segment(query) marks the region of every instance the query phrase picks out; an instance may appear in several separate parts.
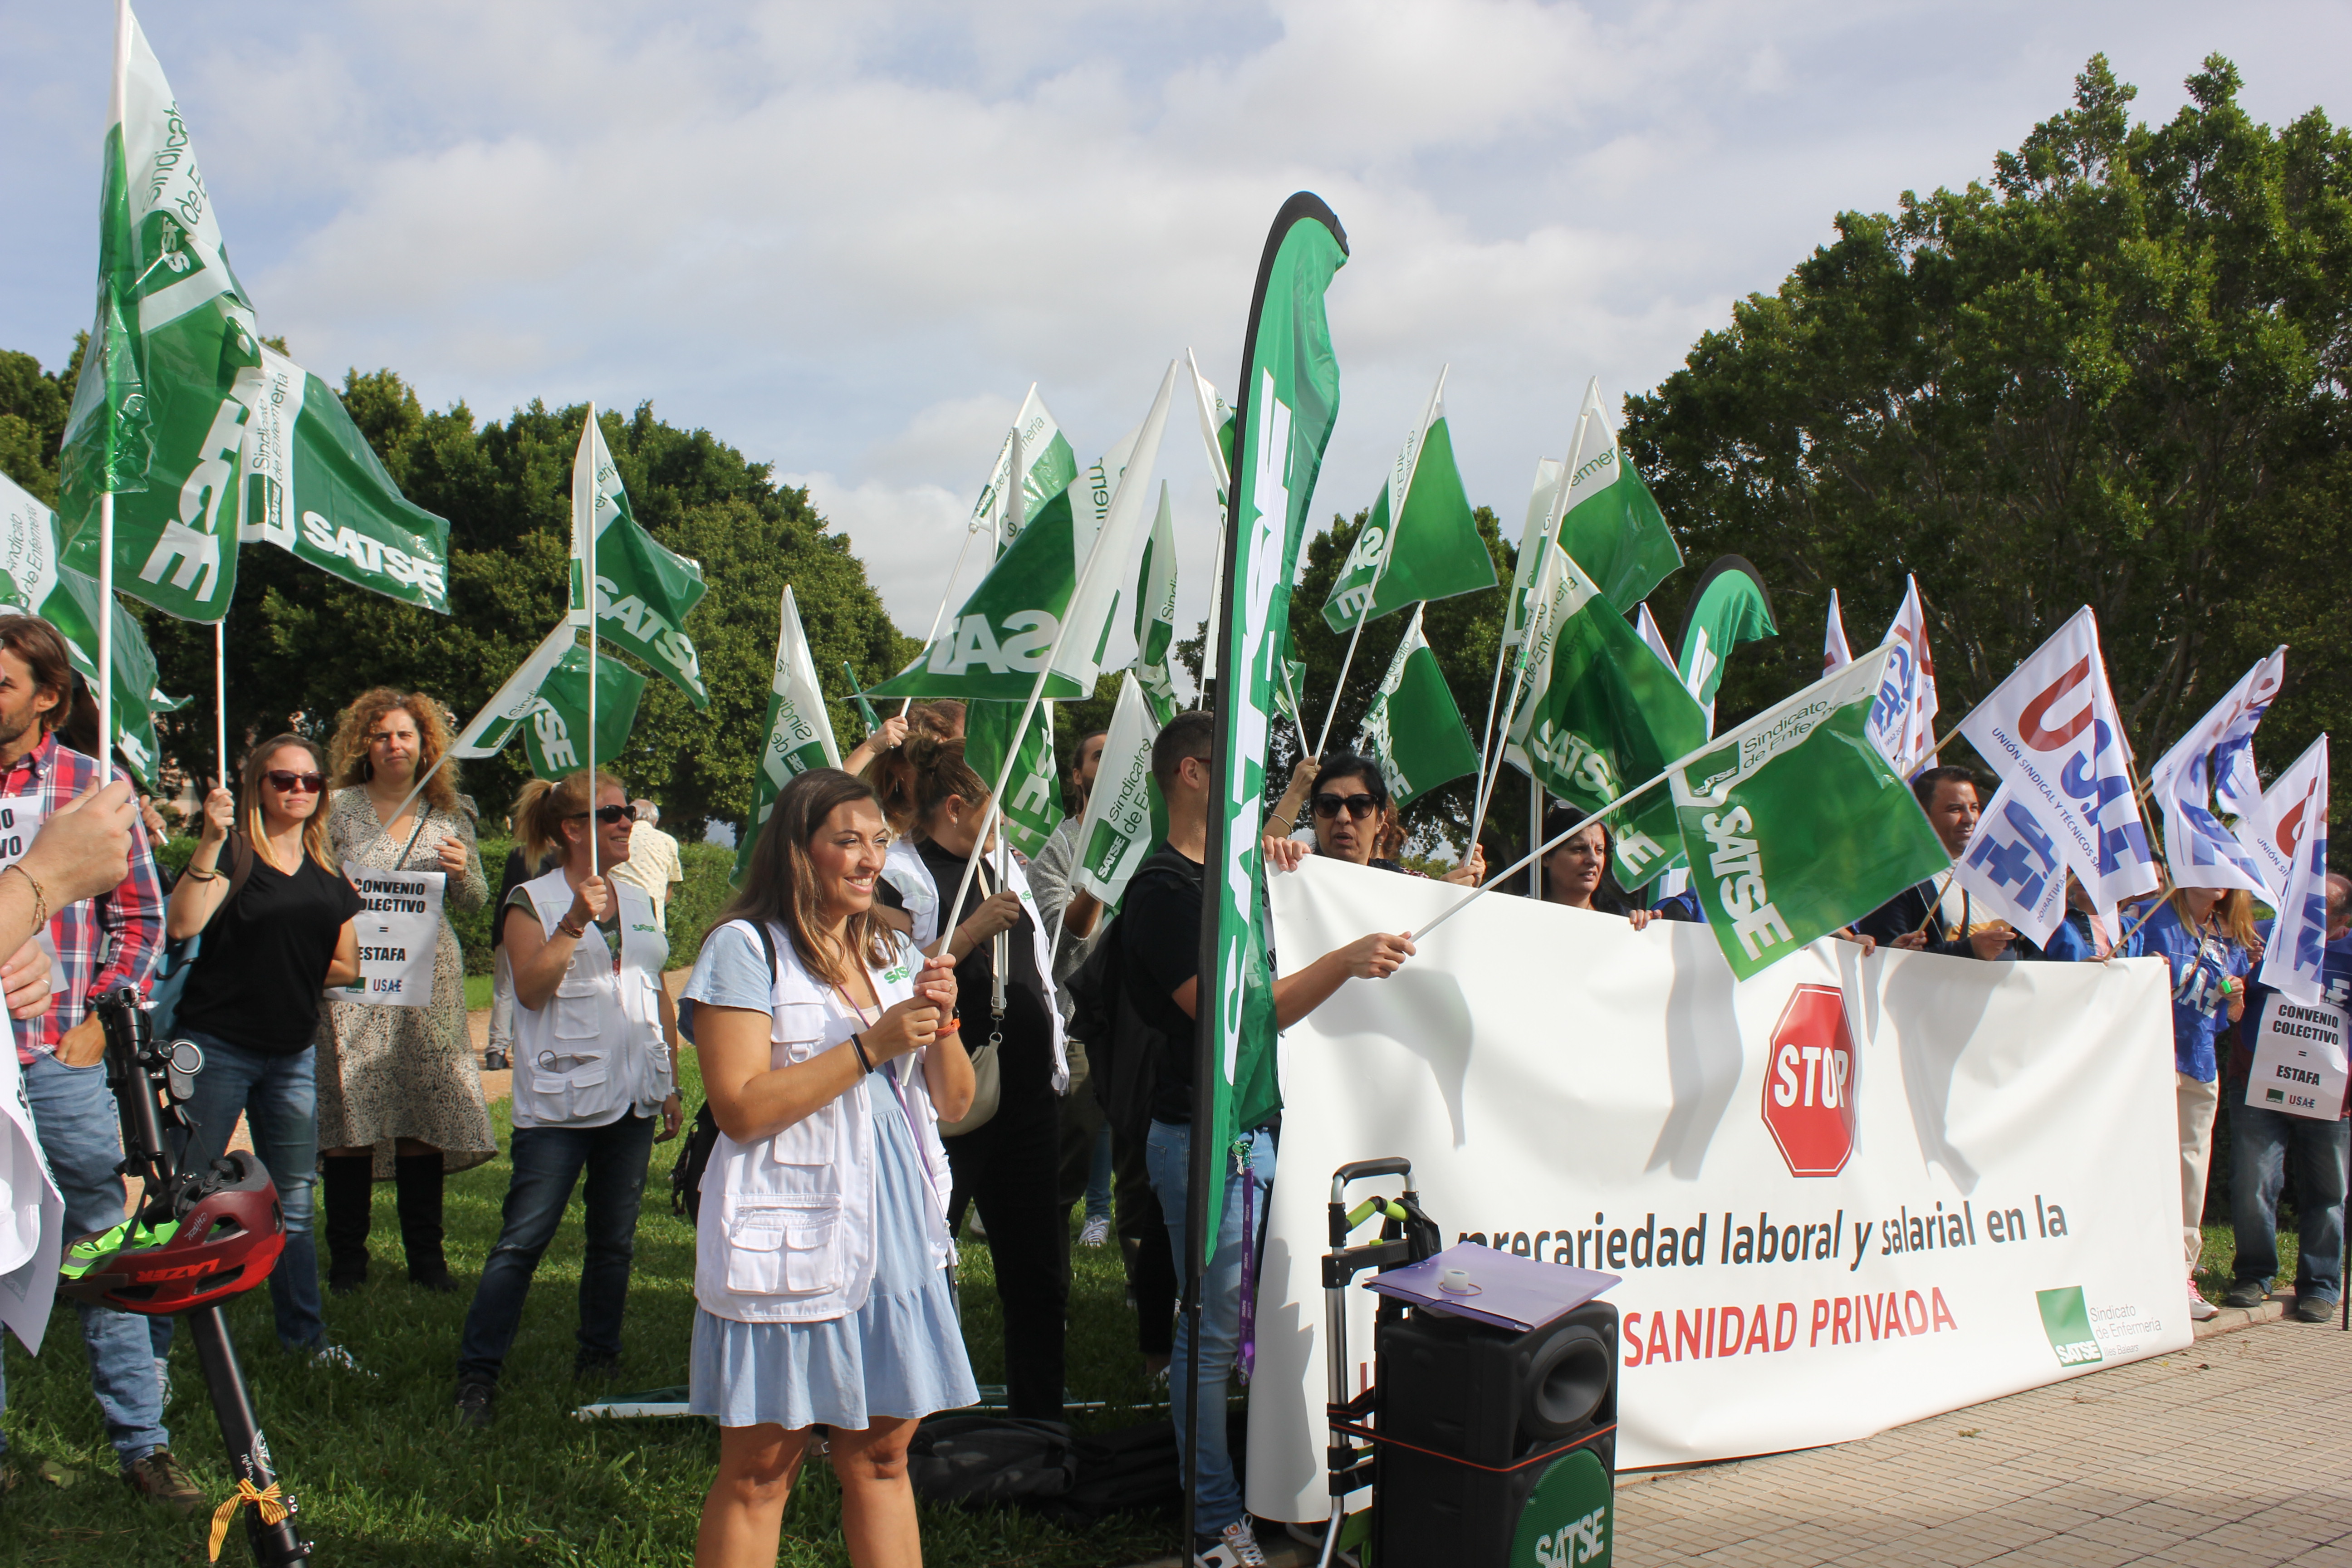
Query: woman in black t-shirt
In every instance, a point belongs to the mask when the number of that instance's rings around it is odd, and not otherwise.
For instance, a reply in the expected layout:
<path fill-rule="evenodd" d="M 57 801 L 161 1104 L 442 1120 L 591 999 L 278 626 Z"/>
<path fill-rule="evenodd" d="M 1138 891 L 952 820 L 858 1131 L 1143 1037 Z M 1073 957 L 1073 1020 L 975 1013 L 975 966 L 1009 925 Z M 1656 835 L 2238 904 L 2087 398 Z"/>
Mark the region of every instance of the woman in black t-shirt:
<path fill-rule="evenodd" d="M 269 1280 L 281 1342 L 331 1366 L 350 1367 L 348 1353 L 325 1342 L 312 1221 L 312 1191 L 318 1163 L 313 1045 L 324 989 L 351 984 L 360 976 L 356 924 L 362 898 L 331 861 L 321 800 L 326 758 L 313 742 L 290 733 L 265 742 L 247 756 L 236 798 L 217 786 L 206 797 L 198 845 L 167 906 L 167 933 L 174 939 L 201 933 L 203 939 L 178 1008 L 176 1034 L 195 1043 L 205 1057 L 187 1110 L 194 1127 L 187 1151 L 188 1167 L 198 1169 L 225 1152 L 239 1112 L 246 1114 L 255 1150 L 277 1185 L 287 1227 L 286 1248 Z"/>
<path fill-rule="evenodd" d="M 997 829 L 990 829 L 990 847 L 949 935 L 969 1045 L 980 1047 L 995 1034 L 1000 1100 L 992 1117 L 967 1132 L 944 1138 L 957 1194 L 976 1205 L 994 1261 L 994 1274 L 1003 1310 L 1008 1412 L 1016 1418 L 1060 1420 L 1063 1415 L 1068 1234 L 1066 1206 L 1057 1203 L 1061 1087 L 1067 1072 L 1057 1040 L 1060 1024 L 1050 980 L 1039 967 L 1044 943 L 1024 873 L 1013 864 L 1006 886 L 999 885 Z M 966 763 L 963 740 L 941 742 L 919 733 L 902 747 L 912 773 L 916 847 L 944 903 L 960 885 L 989 804 L 989 787 Z M 1003 966 L 1005 1002 L 1002 1020 L 993 1016 L 992 996 L 998 963 Z"/>

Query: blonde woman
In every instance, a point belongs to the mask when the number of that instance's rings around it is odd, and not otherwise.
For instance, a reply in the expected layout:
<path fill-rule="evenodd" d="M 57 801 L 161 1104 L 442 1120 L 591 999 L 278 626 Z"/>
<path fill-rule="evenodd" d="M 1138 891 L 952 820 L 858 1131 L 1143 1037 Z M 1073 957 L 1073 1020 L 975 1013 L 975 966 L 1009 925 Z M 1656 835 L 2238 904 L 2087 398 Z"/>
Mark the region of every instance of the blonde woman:
<path fill-rule="evenodd" d="M 205 1057 L 187 1110 L 194 1126 L 186 1153 L 188 1168 L 200 1170 L 225 1152 L 240 1111 L 246 1115 L 254 1148 L 278 1187 L 287 1233 L 285 1249 L 269 1279 L 279 1340 L 330 1364 L 350 1366 L 349 1355 L 325 1342 L 312 1226 L 312 1186 L 318 1156 L 313 1046 L 324 988 L 348 984 L 359 976 L 357 917 L 362 900 L 333 862 L 320 811 L 326 758 L 313 742 L 290 733 L 262 743 L 247 758 L 237 797 L 216 786 L 205 799 L 197 847 L 168 902 L 165 930 L 170 937 L 205 936 L 178 1007 L 175 1033 L 197 1045 Z"/>
<path fill-rule="evenodd" d="M 373 1180 L 392 1176 L 409 1280 L 425 1290 L 455 1291 L 443 1250 L 443 1190 L 446 1174 L 486 1163 L 497 1152 L 467 1023 L 462 952 L 446 910 L 481 909 L 489 892 L 476 844 L 475 806 L 457 792 L 454 767 L 443 763 L 450 737 L 439 704 L 424 696 L 378 687 L 362 695 L 341 714 L 331 749 L 335 789 L 326 816 L 336 865 L 355 872 L 440 872 L 445 879 L 428 1004 L 418 1007 L 331 996 L 319 1029 L 318 1112 L 328 1289 L 341 1295 L 366 1282 Z"/>
<path fill-rule="evenodd" d="M 504 1203 L 501 1232 L 487 1260 L 467 1317 L 459 1352 L 457 1409 L 468 1426 L 490 1426 L 497 1387 L 539 1261 L 562 1222 L 572 1189 L 584 1177 L 585 1256 L 581 1266 L 575 1379 L 609 1375 L 617 1370 L 635 1236 L 652 1144 L 677 1134 L 681 1102 L 673 1084 L 677 1015 L 660 980 L 669 947 L 646 893 L 608 873 L 627 859 L 634 812 L 617 778 L 582 771 L 554 784 L 527 783 L 512 815 L 529 864 L 560 849 L 559 866 L 511 890 L 500 913 L 516 998 L 511 1184 Z"/>

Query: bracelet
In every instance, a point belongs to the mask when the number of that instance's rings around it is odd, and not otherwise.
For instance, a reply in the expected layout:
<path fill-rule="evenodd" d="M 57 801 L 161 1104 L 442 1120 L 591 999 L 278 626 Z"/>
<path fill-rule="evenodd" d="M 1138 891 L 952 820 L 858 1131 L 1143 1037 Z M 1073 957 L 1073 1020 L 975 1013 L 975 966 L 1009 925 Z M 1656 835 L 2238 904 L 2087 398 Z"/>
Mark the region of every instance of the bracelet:
<path fill-rule="evenodd" d="M 184 875 L 199 882 L 207 882 L 221 879 L 221 874 L 216 869 L 207 870 L 196 867 L 191 862 L 184 869 Z"/>
<path fill-rule="evenodd" d="M 1286 837 L 1295 830 L 1296 825 L 1295 818 L 1286 818 L 1277 816 L 1271 816 L 1268 819 L 1269 825 L 1279 822 L 1282 826 L 1282 836 Z"/>
<path fill-rule="evenodd" d="M 584 938 L 585 927 L 575 928 L 569 923 L 568 919 L 560 921 L 555 928 L 557 932 L 576 942 Z"/>
<path fill-rule="evenodd" d="M 48 907 L 45 889 L 24 867 L 21 862 L 13 862 L 1 872 L 14 871 L 22 876 L 33 890 L 36 900 L 36 910 L 33 924 L 36 931 L 45 927 L 48 920 Z"/>
<path fill-rule="evenodd" d="M 861 1036 L 854 1033 L 849 1037 L 849 1042 L 855 1049 L 865 1073 L 871 1074 L 875 1069 L 875 1066 L 863 1045 Z"/>

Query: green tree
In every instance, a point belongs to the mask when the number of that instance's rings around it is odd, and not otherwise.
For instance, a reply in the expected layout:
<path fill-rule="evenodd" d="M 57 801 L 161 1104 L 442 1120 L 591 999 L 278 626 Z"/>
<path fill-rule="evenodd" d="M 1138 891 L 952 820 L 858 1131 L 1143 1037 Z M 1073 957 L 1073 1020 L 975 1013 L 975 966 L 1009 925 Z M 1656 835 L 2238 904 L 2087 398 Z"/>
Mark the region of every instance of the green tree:
<path fill-rule="evenodd" d="M 341 395 L 354 420 L 408 497 L 451 521 L 450 616 L 403 605 L 315 571 L 274 548 L 243 550 L 226 647 L 230 749 L 289 728 L 322 735 L 352 698 L 379 683 L 426 691 L 467 720 L 563 614 L 571 473 L 584 406 L 551 410 L 536 401 L 502 422 L 478 424 L 465 404 L 429 413 L 394 372 L 347 374 Z M 650 683 L 621 772 L 631 789 L 660 799 L 667 817 L 691 834 L 709 816 L 738 823 L 748 812 L 783 584 L 793 584 L 818 668 L 836 689 L 844 659 L 870 673 L 903 664 L 913 647 L 893 626 L 844 535 L 829 531 L 803 490 L 775 486 L 769 465 L 752 463 L 706 430 L 684 431 L 656 419 L 648 403 L 626 416 L 606 410 L 599 417 L 640 521 L 663 543 L 701 563 L 709 590 L 688 621 L 712 700 L 701 713 L 667 680 Z M 45 376 L 29 355 L 0 354 L 0 467 L 45 499 L 55 495 L 55 450 L 72 378 Z M 199 777 L 215 773 L 212 629 L 142 612 L 166 689 L 198 699 L 162 725 L 166 751 Z M 494 821 L 526 776 L 520 751 L 466 768 L 464 786 Z M 851 704 L 836 697 L 831 711 L 845 750 L 864 733 Z"/>
<path fill-rule="evenodd" d="M 2074 104 L 1996 159 L 1991 184 L 1903 198 L 1896 214 L 1842 214 L 1835 239 L 1797 267 L 1773 295 L 1749 295 L 1652 395 L 1628 398 L 1624 439 L 1695 561 L 1732 550 L 1753 558 L 1774 585 L 1782 636 L 1734 658 L 1717 710 L 1726 725 L 1778 699 L 1817 671 L 1811 627 L 1837 586 L 1854 643 L 1873 642 L 1916 572 L 1928 612 L 1945 722 L 1957 719 L 2082 604 L 2097 611 L 2109 669 L 2138 755 L 2149 760 L 2277 640 L 2292 641 L 2288 689 L 2264 728 L 2263 755 L 2281 766 L 2324 727 L 2342 731 L 2351 660 L 2339 592 L 2347 538 L 2347 378 L 2352 372 L 2352 142 L 2315 110 L 2275 132 L 2238 106 L 2239 73 L 2218 55 L 2188 80 L 2191 102 L 2160 127 L 2130 121 L 2131 89 L 2095 56 L 2077 80 Z"/>

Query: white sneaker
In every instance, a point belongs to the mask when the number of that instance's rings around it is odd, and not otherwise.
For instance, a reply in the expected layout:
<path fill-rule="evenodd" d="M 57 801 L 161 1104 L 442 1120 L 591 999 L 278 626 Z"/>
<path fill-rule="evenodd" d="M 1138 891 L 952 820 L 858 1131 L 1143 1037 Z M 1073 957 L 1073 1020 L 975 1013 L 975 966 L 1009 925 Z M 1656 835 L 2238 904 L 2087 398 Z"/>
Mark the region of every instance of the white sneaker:
<path fill-rule="evenodd" d="M 1108 1217 L 1091 1217 L 1085 1222 L 1078 1239 L 1082 1247 L 1092 1248 L 1101 1247 L 1107 1244 L 1110 1237 L 1111 1226 Z"/>
<path fill-rule="evenodd" d="M 1266 1561 L 1255 1540 L 1251 1523 L 1245 1517 L 1227 1526 L 1216 1537 L 1201 1536 L 1195 1537 L 1194 1568 L 1265 1568 Z"/>
<path fill-rule="evenodd" d="M 2196 1285 L 2192 1282 L 2188 1286 L 2189 1312 L 2193 1321 L 2203 1321 L 2210 1320 L 2217 1316 L 2220 1309 L 2203 1298 Z"/>

